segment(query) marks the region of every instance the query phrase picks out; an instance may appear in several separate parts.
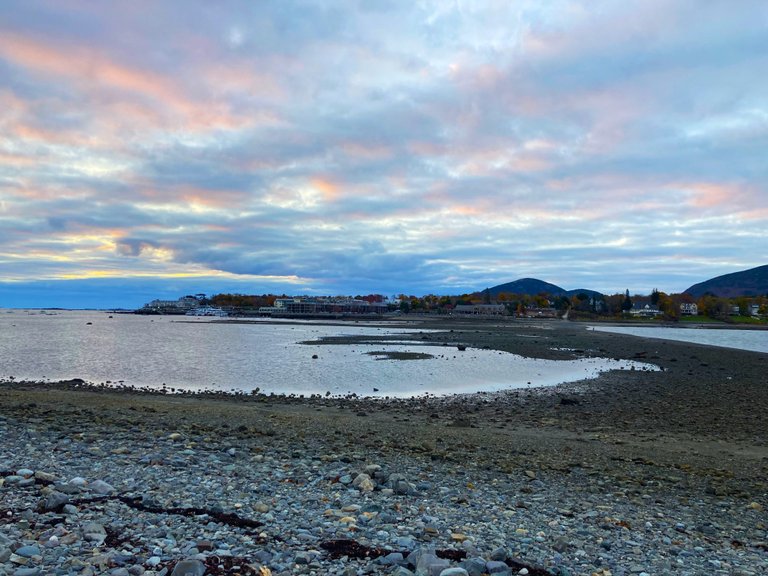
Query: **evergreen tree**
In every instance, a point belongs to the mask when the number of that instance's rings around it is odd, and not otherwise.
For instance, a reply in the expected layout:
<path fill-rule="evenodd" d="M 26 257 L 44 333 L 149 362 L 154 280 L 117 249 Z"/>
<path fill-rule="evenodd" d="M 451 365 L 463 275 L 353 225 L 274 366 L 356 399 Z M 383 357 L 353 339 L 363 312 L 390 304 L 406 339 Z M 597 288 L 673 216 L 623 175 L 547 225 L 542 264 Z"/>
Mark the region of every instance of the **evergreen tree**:
<path fill-rule="evenodd" d="M 627 288 L 625 295 L 625 297 L 622 304 L 622 309 L 624 312 L 628 312 L 632 309 L 633 305 L 632 301 L 629 294 L 629 290 Z"/>

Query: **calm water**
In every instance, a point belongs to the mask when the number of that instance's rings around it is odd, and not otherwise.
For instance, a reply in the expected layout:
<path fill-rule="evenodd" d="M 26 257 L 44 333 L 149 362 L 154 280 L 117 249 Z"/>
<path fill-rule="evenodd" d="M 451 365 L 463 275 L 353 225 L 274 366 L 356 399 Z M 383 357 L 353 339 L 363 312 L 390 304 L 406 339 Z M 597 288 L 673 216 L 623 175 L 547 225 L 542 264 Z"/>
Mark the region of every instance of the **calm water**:
<path fill-rule="evenodd" d="M 594 326 L 594 330 L 654 338 L 681 341 L 706 345 L 738 349 L 768 353 L 768 331 L 762 330 L 742 330 L 720 329 L 691 328 L 644 327 Z"/>
<path fill-rule="evenodd" d="M 573 361 L 551 361 L 531 359 L 496 351 L 470 349 L 462 353 L 452 347 L 425 346 L 400 341 L 392 344 L 338 345 L 305 345 L 298 342 L 333 335 L 394 335 L 414 331 L 389 327 L 329 326 L 317 323 L 290 324 L 213 322 L 207 319 L 107 314 L 96 312 L 58 312 L 54 315 L 0 310 L 0 379 L 58 380 L 78 377 L 93 383 L 113 382 L 128 385 L 196 390 L 251 391 L 257 387 L 265 392 L 307 394 L 317 393 L 404 396 L 488 391 L 531 386 L 544 386 L 595 377 L 602 371 L 613 369 L 656 369 L 652 365 L 607 359 L 584 359 Z M 381 360 L 366 353 L 380 350 L 430 353 L 437 357 L 424 360 Z"/>

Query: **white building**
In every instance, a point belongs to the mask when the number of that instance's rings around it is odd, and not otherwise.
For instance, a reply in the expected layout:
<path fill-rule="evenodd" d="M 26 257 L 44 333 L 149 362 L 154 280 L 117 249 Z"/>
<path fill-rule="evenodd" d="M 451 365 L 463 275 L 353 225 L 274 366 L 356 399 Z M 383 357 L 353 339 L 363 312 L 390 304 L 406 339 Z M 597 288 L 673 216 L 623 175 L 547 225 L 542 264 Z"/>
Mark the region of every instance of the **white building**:
<path fill-rule="evenodd" d="M 680 311 L 681 315 L 690 316 L 694 316 L 698 315 L 698 307 L 696 303 L 680 303 Z"/>

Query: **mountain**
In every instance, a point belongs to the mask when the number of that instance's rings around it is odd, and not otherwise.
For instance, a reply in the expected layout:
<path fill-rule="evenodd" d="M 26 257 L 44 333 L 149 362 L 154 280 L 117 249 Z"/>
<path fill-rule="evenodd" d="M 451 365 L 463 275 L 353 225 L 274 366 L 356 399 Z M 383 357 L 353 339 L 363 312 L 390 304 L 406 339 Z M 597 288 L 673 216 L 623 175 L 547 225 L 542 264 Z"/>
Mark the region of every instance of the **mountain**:
<path fill-rule="evenodd" d="M 585 294 L 591 298 L 602 298 L 603 294 L 597 291 L 589 289 L 572 289 L 574 290 L 569 290 L 565 292 L 565 296 L 571 297 L 580 294 Z"/>
<path fill-rule="evenodd" d="M 497 296 L 501 293 L 536 295 L 540 293 L 547 293 L 554 296 L 564 295 L 566 291 L 562 288 L 553 284 L 532 278 L 523 278 L 515 281 L 495 286 L 488 290 L 491 296 Z"/>
<path fill-rule="evenodd" d="M 582 289 L 566 290 L 559 286 L 534 278 L 524 278 L 511 282 L 498 285 L 488 289 L 489 294 L 494 297 L 498 296 L 501 293 L 536 295 L 544 293 L 554 297 L 563 295 L 570 297 L 575 295 L 584 293 L 591 297 L 602 297 L 602 293 L 588 289 Z"/>
<path fill-rule="evenodd" d="M 699 297 L 708 292 L 719 297 L 758 296 L 768 294 L 768 264 L 739 272 L 719 276 L 691 286 L 685 292 L 694 297 Z"/>

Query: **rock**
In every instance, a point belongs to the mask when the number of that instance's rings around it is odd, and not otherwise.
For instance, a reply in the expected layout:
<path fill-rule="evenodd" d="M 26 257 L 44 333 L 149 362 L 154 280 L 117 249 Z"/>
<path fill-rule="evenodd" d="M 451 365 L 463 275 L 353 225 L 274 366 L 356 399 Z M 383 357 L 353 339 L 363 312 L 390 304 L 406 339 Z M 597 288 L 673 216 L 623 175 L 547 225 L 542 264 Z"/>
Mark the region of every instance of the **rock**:
<path fill-rule="evenodd" d="M 401 566 L 396 567 L 390 574 L 389 572 L 389 576 L 414 576 L 413 572 Z"/>
<path fill-rule="evenodd" d="M 12 553 L 10 548 L 5 546 L 0 546 L 0 563 L 4 563 L 8 561 L 9 560 Z"/>
<path fill-rule="evenodd" d="M 486 570 L 488 574 L 501 574 L 510 573 L 510 568 L 505 562 L 492 560 L 486 563 Z"/>
<path fill-rule="evenodd" d="M 78 508 L 70 504 L 65 504 L 62 508 L 62 513 L 68 515 L 78 514 Z"/>
<path fill-rule="evenodd" d="M 486 573 L 486 562 L 483 558 L 475 557 L 474 558 L 470 558 L 460 563 L 460 567 L 461 567 L 466 571 L 469 576 L 481 576 Z"/>
<path fill-rule="evenodd" d="M 462 568 L 454 567 L 445 569 L 440 572 L 439 576 L 469 576 L 468 572 Z"/>
<path fill-rule="evenodd" d="M 84 540 L 98 544 L 102 544 L 106 538 L 107 535 L 105 527 L 101 524 L 96 522 L 88 522 L 82 526 L 81 530 Z"/>
<path fill-rule="evenodd" d="M 111 485 L 101 480 L 97 480 L 90 484 L 90 490 L 95 493 L 103 495 L 109 494 L 115 491 L 115 488 Z"/>
<path fill-rule="evenodd" d="M 352 485 L 362 492 L 371 492 L 374 490 L 375 486 L 372 480 L 368 474 L 362 473 L 353 479 Z"/>
<path fill-rule="evenodd" d="M 69 497 L 64 493 L 52 490 L 41 504 L 42 511 L 58 511 L 60 508 L 69 503 Z"/>
<path fill-rule="evenodd" d="M 171 573 L 171 576 L 203 576 L 206 571 L 206 567 L 201 561 L 194 559 L 188 559 L 178 562 Z"/>
<path fill-rule="evenodd" d="M 403 554 L 399 552 L 393 552 L 379 558 L 378 561 L 380 564 L 387 565 L 400 565 L 405 563 L 405 560 Z"/>
<path fill-rule="evenodd" d="M 561 536 L 556 539 L 552 545 L 553 549 L 558 552 L 563 553 L 567 551 L 569 547 L 569 541 L 564 537 Z"/>
<path fill-rule="evenodd" d="M 418 492 L 413 484 L 407 481 L 403 475 L 399 474 L 392 474 L 387 481 L 387 486 L 394 491 L 395 494 L 406 495 L 416 495 Z"/>
<path fill-rule="evenodd" d="M 14 571 L 12 576 L 37 576 L 41 574 L 41 569 L 34 567 L 28 568 L 20 568 Z"/>
<path fill-rule="evenodd" d="M 27 546 L 23 546 L 17 549 L 14 553 L 25 558 L 31 558 L 35 556 L 41 556 L 41 551 L 39 547 L 35 545 L 29 545 Z"/>
<path fill-rule="evenodd" d="M 441 559 L 431 552 L 417 552 L 417 561 L 415 565 L 417 574 L 426 574 L 439 576 L 440 572 L 444 569 L 450 566 L 450 561 L 443 559 Z M 413 562 L 412 561 L 409 554 L 409 562 Z"/>
<path fill-rule="evenodd" d="M 41 471 L 35 471 L 34 477 L 38 480 L 44 483 L 51 483 L 56 481 L 57 477 L 53 474 Z"/>
<path fill-rule="evenodd" d="M 493 550 L 489 557 L 490 560 L 503 562 L 508 558 L 508 553 L 506 549 L 500 547 Z"/>
<path fill-rule="evenodd" d="M 24 468 L 23 468 L 16 471 L 16 475 L 26 479 L 30 478 L 34 476 L 34 471 L 30 469 Z"/>

